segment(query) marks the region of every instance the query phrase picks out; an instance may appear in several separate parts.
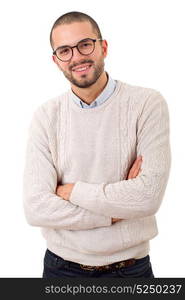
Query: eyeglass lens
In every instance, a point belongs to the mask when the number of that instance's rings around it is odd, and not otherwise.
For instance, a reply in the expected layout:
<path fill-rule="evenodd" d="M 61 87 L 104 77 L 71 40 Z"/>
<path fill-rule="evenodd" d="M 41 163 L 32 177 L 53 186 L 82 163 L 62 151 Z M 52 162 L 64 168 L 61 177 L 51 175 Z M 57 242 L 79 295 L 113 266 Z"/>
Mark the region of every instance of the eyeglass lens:
<path fill-rule="evenodd" d="M 93 40 L 89 39 L 83 41 L 81 41 L 77 44 L 77 48 L 79 52 L 83 55 L 87 55 L 91 54 L 94 50 L 94 44 Z M 70 60 L 73 54 L 72 52 L 72 48 L 68 46 L 64 47 L 62 47 L 57 49 L 56 52 L 57 57 L 62 60 L 65 61 Z"/>

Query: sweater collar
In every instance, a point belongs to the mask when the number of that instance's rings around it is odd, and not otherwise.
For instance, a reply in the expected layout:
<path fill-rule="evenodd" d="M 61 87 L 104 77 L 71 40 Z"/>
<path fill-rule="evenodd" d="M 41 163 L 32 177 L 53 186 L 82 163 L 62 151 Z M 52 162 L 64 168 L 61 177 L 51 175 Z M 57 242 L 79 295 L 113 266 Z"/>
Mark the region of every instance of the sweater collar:
<path fill-rule="evenodd" d="M 89 109 L 100 105 L 106 101 L 112 94 L 114 91 L 116 87 L 116 81 L 111 78 L 108 74 L 107 72 L 108 80 L 106 85 L 102 92 L 100 94 L 90 105 L 81 100 L 71 89 L 72 93 L 72 99 L 76 104 L 77 105 L 82 108 Z"/>

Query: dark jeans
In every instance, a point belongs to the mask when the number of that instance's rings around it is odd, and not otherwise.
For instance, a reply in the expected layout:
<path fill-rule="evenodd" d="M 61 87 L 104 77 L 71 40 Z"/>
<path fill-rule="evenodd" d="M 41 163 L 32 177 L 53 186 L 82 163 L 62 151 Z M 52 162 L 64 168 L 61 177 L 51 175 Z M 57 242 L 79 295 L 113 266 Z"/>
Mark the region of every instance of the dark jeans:
<path fill-rule="evenodd" d="M 79 264 L 69 261 L 63 259 L 47 249 L 45 254 L 44 261 L 44 265 L 43 278 L 51 278 L 55 277 L 62 278 L 73 278 L 82 277 L 87 278 L 91 277 L 100 278 L 98 277 L 107 278 L 154 278 L 151 264 L 149 255 L 141 259 L 137 259 L 135 264 L 131 266 L 127 267 L 123 267 L 119 269 L 106 271 L 96 270 L 93 271 L 81 269 Z"/>

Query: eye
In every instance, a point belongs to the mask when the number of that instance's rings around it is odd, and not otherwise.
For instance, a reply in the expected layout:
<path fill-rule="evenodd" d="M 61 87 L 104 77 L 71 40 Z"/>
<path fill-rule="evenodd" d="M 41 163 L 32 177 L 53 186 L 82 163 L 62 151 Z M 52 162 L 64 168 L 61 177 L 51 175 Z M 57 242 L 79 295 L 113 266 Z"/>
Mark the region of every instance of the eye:
<path fill-rule="evenodd" d="M 64 48 L 58 49 L 57 53 L 58 51 L 58 55 L 62 55 L 63 56 L 69 54 L 70 50 L 70 48 L 66 48 L 68 47 Z"/>
<path fill-rule="evenodd" d="M 87 48 L 92 47 L 92 41 L 91 40 L 88 40 L 80 42 L 79 46 L 81 49 L 85 48 L 83 49 Z"/>
<path fill-rule="evenodd" d="M 91 46 L 93 44 L 90 42 L 85 42 L 81 44 L 80 45 L 80 46 L 85 48 Z"/>
<path fill-rule="evenodd" d="M 87 43 L 83 43 L 84 48 L 85 47 L 91 45 L 91 42 L 85 42 Z"/>

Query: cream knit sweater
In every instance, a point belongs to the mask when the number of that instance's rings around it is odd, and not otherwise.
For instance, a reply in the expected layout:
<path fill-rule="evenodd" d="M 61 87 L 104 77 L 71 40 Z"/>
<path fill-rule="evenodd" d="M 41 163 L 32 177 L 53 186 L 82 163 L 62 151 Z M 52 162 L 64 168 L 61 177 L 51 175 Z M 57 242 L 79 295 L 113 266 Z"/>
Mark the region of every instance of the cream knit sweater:
<path fill-rule="evenodd" d="M 158 234 L 155 216 L 164 195 L 170 171 L 171 157 L 169 135 L 169 116 L 167 104 L 162 95 L 157 90 L 130 85 L 117 80 L 116 89 L 110 98 L 102 104 L 92 109 L 84 109 L 78 106 L 71 100 L 72 94 L 71 90 L 56 98 L 49 100 L 38 107 L 34 113 L 30 126 L 26 152 L 25 167 L 23 177 L 23 194 L 25 215 L 29 224 L 42 227 L 42 232 L 47 242 L 47 247 L 53 252 L 67 260 L 89 265 L 103 265 L 130 258 L 141 258 L 149 253 L 149 240 Z M 75 183 L 69 202 L 65 200 L 55 194 L 57 184 L 64 184 L 67 183 Z M 138 155 L 143 157 L 142 170 L 135 179 L 126 180 L 129 170 Z M 124 219 L 111 225 L 111 217 Z"/>

